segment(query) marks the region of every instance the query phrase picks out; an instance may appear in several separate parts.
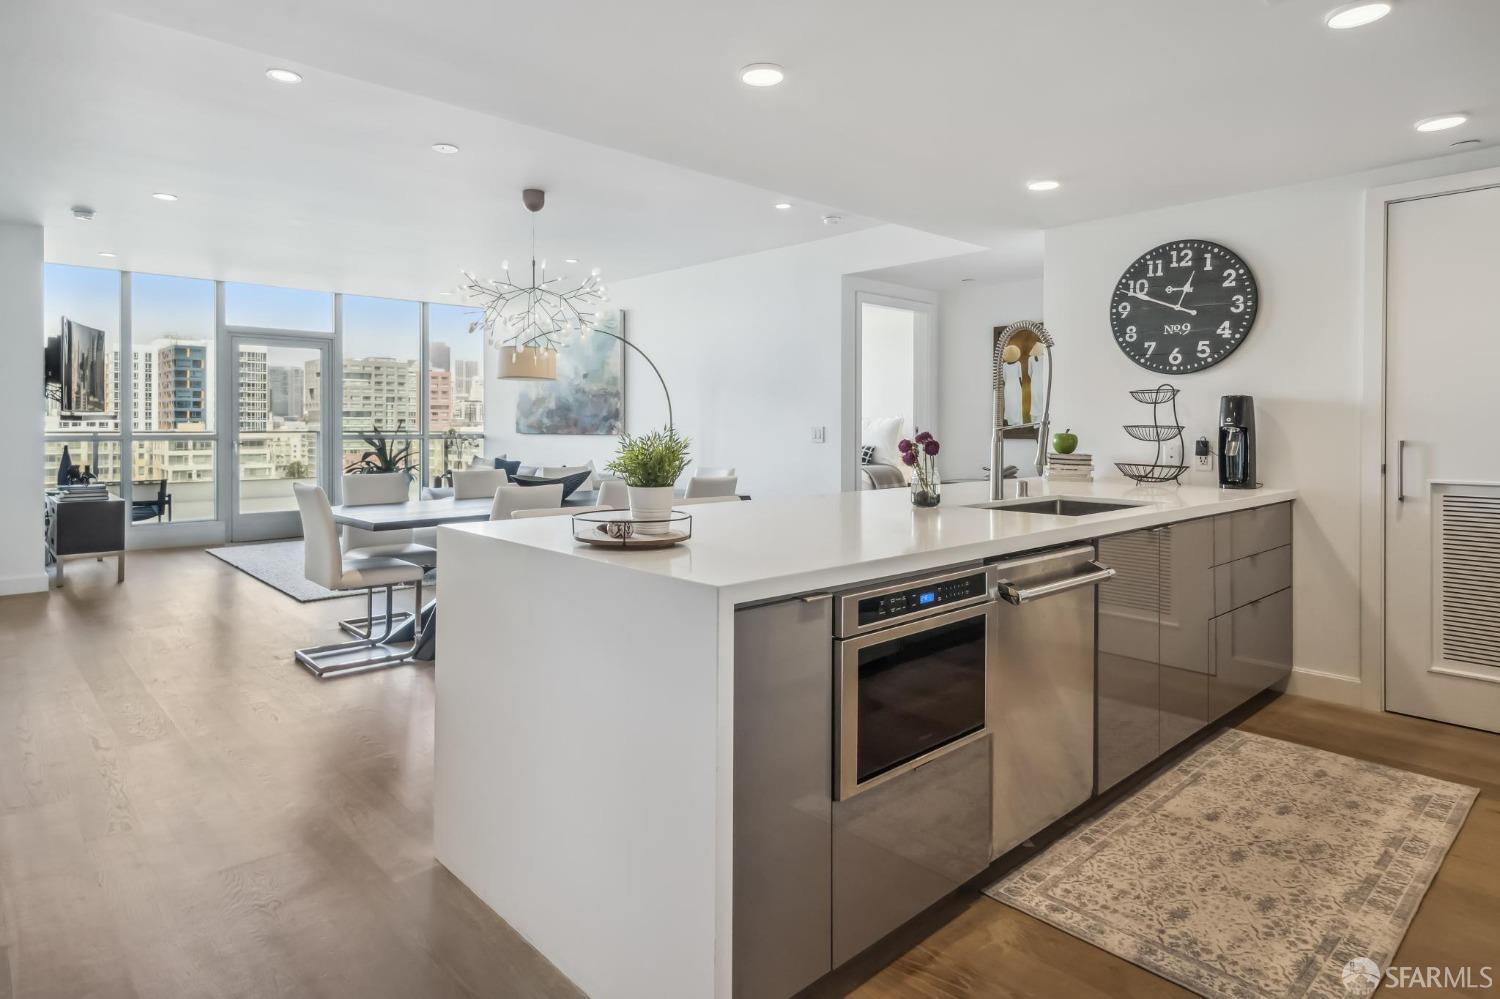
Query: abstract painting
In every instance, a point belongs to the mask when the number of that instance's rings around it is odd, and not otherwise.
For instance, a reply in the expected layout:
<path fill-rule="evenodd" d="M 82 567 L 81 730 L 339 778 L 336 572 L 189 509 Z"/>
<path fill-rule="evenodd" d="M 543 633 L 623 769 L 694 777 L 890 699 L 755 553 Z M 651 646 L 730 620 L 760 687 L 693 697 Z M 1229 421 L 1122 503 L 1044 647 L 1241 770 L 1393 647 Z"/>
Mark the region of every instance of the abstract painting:
<path fill-rule="evenodd" d="M 556 381 L 528 383 L 521 388 L 517 401 L 516 431 L 523 434 L 574 435 L 620 435 L 624 426 L 624 344 L 599 332 L 585 332 L 577 337 L 571 337 L 559 350 Z M 625 313 L 621 311 L 600 328 L 625 337 Z"/>

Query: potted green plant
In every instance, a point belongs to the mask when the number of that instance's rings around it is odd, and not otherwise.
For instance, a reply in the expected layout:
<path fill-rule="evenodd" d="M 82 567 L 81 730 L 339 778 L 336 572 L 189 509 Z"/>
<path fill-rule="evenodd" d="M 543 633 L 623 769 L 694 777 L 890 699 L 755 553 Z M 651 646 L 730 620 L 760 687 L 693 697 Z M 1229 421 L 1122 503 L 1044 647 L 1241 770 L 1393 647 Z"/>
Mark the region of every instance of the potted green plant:
<path fill-rule="evenodd" d="M 638 436 L 624 434 L 620 437 L 617 455 L 605 468 L 624 479 L 628 487 L 632 520 L 641 522 L 636 528 L 637 533 L 652 534 L 666 533 L 669 527 L 665 522 L 672 512 L 673 487 L 690 460 L 688 449 L 692 441 L 679 435 L 674 427 L 670 427 Z"/>
<path fill-rule="evenodd" d="M 410 441 L 389 438 L 377 423 L 370 434 L 361 435 L 361 439 L 368 448 L 355 460 L 346 465 L 344 472 L 354 474 L 378 474 L 396 472 L 403 472 L 409 477 L 414 458 Z M 404 432 L 404 421 L 398 421 L 395 433 L 399 435 Z"/>

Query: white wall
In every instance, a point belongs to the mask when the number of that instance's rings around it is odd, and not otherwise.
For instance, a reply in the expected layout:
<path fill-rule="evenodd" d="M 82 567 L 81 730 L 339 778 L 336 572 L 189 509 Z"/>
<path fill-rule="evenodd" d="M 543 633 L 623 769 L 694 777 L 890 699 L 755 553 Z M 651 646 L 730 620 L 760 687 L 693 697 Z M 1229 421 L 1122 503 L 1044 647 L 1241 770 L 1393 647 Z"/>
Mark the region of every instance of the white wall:
<path fill-rule="evenodd" d="M 1295 690 L 1350 702 L 1359 700 L 1360 419 L 1363 402 L 1364 195 L 1370 188 L 1490 165 L 1500 157 L 1492 152 L 1460 155 L 1367 173 L 1055 229 L 1046 232 L 1043 315 L 1056 341 L 1054 425 L 1070 425 L 1099 465 L 1114 475 L 1111 461 L 1150 459 L 1150 447 L 1126 438 L 1121 424 L 1149 421 L 1150 409 L 1130 400 L 1127 390 L 1158 384 L 1162 377 L 1130 362 L 1112 342 L 1107 315 L 1112 288 L 1125 268 L 1142 252 L 1171 238 L 1198 237 L 1224 243 L 1243 257 L 1257 278 L 1262 304 L 1251 335 L 1228 360 L 1207 371 L 1178 377 L 1179 411 L 1187 439 L 1214 434 L 1219 396 L 1236 392 L 1254 395 L 1259 433 L 1258 458 L 1261 481 L 1300 490 L 1295 532 Z M 1213 482 L 1211 471 L 1193 472 L 1196 479 Z"/>
<path fill-rule="evenodd" d="M 905 421 L 904 427 L 909 431 L 913 420 L 915 403 L 916 315 L 913 311 L 865 303 L 861 307 L 861 419 L 901 416 Z"/>
<path fill-rule="evenodd" d="M 43 231 L 40 225 L 0 222 L 0 336 L 4 343 L 5 364 L 0 366 L 0 425 L 7 429 L 6 463 L 10 472 L 0 478 L 0 530 L 4 530 L 4 542 L 0 544 L 0 595 L 46 590 L 42 533 L 42 495 L 37 471 L 43 466 L 42 344 L 40 333 L 43 327 Z"/>
<path fill-rule="evenodd" d="M 982 477 L 983 467 L 989 463 L 990 422 L 992 417 L 991 360 L 994 328 L 1025 319 L 1042 319 L 1042 279 L 1038 278 L 998 283 L 967 283 L 942 293 L 939 304 L 939 422 L 935 432 L 944 449 L 938 465 L 944 478 Z"/>
<path fill-rule="evenodd" d="M 693 458 L 703 465 L 736 466 L 742 491 L 757 496 L 834 492 L 841 487 L 844 275 L 973 250 L 967 243 L 898 226 L 884 225 L 850 234 L 610 284 L 610 304 L 627 310 L 630 338 L 654 359 L 671 389 L 676 426 L 693 440 Z M 486 414 L 486 453 L 568 464 L 592 458 L 601 467 L 614 452 L 614 438 L 519 435 L 514 432 L 515 384 L 491 381 L 496 388 Z M 646 364 L 627 352 L 627 429 L 637 433 L 666 423 L 666 411 L 660 387 Z M 812 443 L 811 428 L 825 427 L 826 443 Z"/>

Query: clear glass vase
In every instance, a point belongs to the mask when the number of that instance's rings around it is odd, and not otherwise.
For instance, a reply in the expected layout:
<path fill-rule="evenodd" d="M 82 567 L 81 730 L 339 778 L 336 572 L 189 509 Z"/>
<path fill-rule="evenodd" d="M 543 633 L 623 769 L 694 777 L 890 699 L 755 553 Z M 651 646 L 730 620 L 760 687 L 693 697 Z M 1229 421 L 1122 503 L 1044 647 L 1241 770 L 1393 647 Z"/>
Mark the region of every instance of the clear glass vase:
<path fill-rule="evenodd" d="M 921 508 L 937 507 L 941 500 L 941 482 L 934 461 L 931 457 L 924 456 L 918 460 L 914 467 L 910 485 L 911 489 L 911 499 L 914 506 Z"/>

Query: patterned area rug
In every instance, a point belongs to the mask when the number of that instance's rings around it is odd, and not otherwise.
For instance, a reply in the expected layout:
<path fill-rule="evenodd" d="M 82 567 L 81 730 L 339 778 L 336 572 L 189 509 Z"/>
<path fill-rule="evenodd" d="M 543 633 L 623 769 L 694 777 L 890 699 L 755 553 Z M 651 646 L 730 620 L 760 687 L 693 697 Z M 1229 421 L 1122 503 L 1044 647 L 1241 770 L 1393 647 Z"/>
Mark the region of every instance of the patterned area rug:
<path fill-rule="evenodd" d="M 1207 997 L 1345 997 L 1373 992 L 1478 793 L 1477 789 L 1231 729 L 1117 805 L 1079 828 L 987 890 L 988 895 Z"/>
<path fill-rule="evenodd" d="M 312 602 L 363 596 L 363 591 L 345 592 L 333 591 L 307 580 L 304 574 L 304 542 L 300 539 L 235 545 L 206 549 L 207 553 L 272 587 L 299 602 Z M 377 607 L 384 607 L 383 598 L 377 598 Z M 406 589 L 410 586 L 401 586 L 397 589 Z"/>

